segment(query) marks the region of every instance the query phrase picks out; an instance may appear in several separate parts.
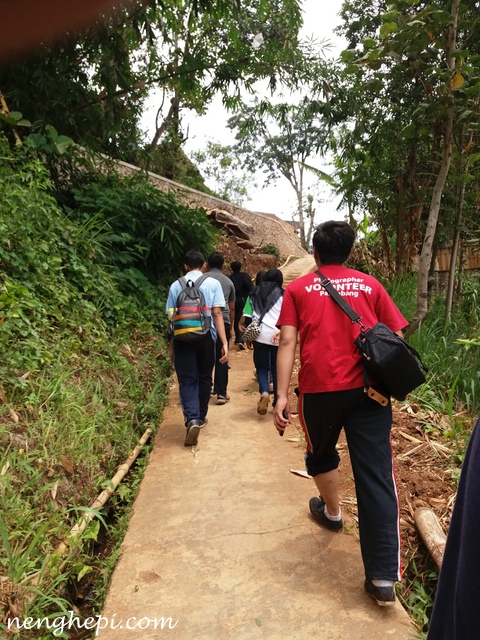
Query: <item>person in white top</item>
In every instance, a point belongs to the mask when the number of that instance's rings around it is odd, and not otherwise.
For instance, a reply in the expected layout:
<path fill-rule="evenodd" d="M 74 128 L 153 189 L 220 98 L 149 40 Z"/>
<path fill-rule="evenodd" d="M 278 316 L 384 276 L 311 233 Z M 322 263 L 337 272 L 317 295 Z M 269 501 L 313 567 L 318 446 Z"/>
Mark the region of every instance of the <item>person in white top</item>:
<path fill-rule="evenodd" d="M 278 348 L 279 331 L 276 326 L 280 314 L 283 298 L 283 274 L 279 269 L 273 268 L 268 270 L 259 286 L 256 287 L 249 300 L 250 304 L 246 304 L 243 313 L 244 318 L 259 319 L 264 313 L 261 325 L 261 332 L 253 343 L 253 353 L 259 388 L 260 397 L 257 406 L 257 413 L 264 416 L 267 412 L 269 401 L 269 377 L 273 384 L 273 391 L 274 397 L 273 406 L 275 406 L 277 398 L 277 386 L 276 363 Z M 241 321 L 238 326 L 243 330 L 243 322 Z"/>

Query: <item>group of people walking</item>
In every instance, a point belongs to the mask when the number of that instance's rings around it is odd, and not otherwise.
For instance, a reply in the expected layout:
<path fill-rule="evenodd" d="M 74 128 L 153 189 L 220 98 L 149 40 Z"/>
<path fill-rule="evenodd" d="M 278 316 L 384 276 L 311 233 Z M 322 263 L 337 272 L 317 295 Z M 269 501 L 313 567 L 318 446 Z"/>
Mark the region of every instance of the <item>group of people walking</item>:
<path fill-rule="evenodd" d="M 332 532 L 340 532 L 343 527 L 339 490 L 339 456 L 336 446 L 343 427 L 347 439 L 356 488 L 361 552 L 365 570 L 364 590 L 381 606 L 393 605 L 395 601 L 394 582 L 401 580 L 399 510 L 390 438 L 392 415 L 391 402 L 384 406 L 365 394 L 362 363 L 354 344 L 359 332 L 358 324 L 350 321 L 322 286 L 320 274 L 315 271 L 296 279 L 284 289 L 281 270 L 273 269 L 258 274 L 255 286 L 249 275 L 243 273 L 239 262 L 232 263 L 232 276 L 222 274 L 223 256 L 217 253 L 208 257 L 208 277 L 200 284 L 205 300 L 205 312 L 214 319 L 210 331 L 200 342 L 173 344 L 172 357 L 178 379 L 186 429 L 185 445 L 197 444 L 199 429 L 205 425 L 208 405 L 212 391 L 212 372 L 214 367 L 213 391 L 219 405 L 228 402 L 228 345 L 232 334 L 239 348 L 245 348 L 244 331 L 250 320 L 261 319 L 260 332 L 251 345 L 259 390 L 257 413 L 266 415 L 270 399 L 270 383 L 273 387 L 273 423 L 281 435 L 291 420 L 292 410 L 289 399 L 289 388 L 298 344 L 300 356 L 297 393 L 299 418 L 306 440 L 305 462 L 308 474 L 313 477 L 318 493 L 309 503 L 311 517 L 322 527 Z M 408 323 L 381 284 L 374 277 L 345 266 L 355 240 L 354 230 L 345 221 L 329 221 L 318 226 L 313 237 L 314 258 L 317 266 L 369 326 L 381 322 L 400 335 Z M 188 277 L 195 280 L 202 275 L 203 255 L 191 250 L 185 257 L 185 269 Z M 171 285 L 166 308 L 174 307 L 179 288 L 178 281 Z"/>
<path fill-rule="evenodd" d="M 236 345 L 243 349 L 253 347 L 255 371 L 259 386 L 260 398 L 256 410 L 261 416 L 267 413 L 271 383 L 273 388 L 274 406 L 276 401 L 276 354 L 278 350 L 279 330 L 275 327 L 281 308 L 283 275 L 279 269 L 273 269 L 257 274 L 255 286 L 250 276 L 241 270 L 241 263 L 237 261 L 231 264 L 233 274 L 229 277 L 223 273 L 224 257 L 219 251 L 209 254 L 207 262 L 208 270 L 202 273 L 206 262 L 200 252 L 192 250 L 185 255 L 184 268 L 188 281 L 194 283 L 203 275 L 207 279 L 203 279 L 199 287 L 204 297 L 204 314 L 213 318 L 209 333 L 199 340 L 186 342 L 172 340 L 170 346 L 171 359 L 176 371 L 179 382 L 180 394 L 187 432 L 185 446 L 197 444 L 199 431 L 205 424 L 210 396 L 216 396 L 216 405 L 223 405 L 231 400 L 227 390 L 229 373 L 228 348 L 234 329 Z M 252 344 L 244 339 L 245 322 L 249 319 L 263 317 L 261 333 Z M 181 282 L 177 279 L 170 288 L 167 301 L 167 310 L 175 309 L 178 296 L 182 288 Z"/>

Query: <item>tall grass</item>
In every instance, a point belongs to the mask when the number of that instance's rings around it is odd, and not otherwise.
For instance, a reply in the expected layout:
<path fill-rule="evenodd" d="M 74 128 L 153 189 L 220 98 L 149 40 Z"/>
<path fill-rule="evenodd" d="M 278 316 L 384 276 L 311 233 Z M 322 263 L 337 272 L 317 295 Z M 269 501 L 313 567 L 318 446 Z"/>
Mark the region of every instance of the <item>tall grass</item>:
<path fill-rule="evenodd" d="M 166 386 L 170 369 L 163 339 L 136 329 L 129 349 L 125 351 L 125 335 L 111 338 L 110 342 L 91 352 L 77 352 L 67 365 L 63 358 L 45 367 L 38 376 L 26 379 L 26 388 L 9 399 L 9 407 L 0 407 L 0 489 L 2 504 L 0 523 L 0 574 L 8 578 L 11 591 L 0 604 L 7 613 L 38 618 L 50 615 L 62 615 L 72 608 L 65 598 L 67 581 L 74 581 L 92 570 L 91 561 L 86 555 L 73 555 L 61 572 L 57 570 L 59 563 L 53 555 L 59 543 L 67 537 L 71 529 L 127 456 L 147 427 L 156 428 L 167 396 Z M 127 480 L 116 500 L 132 502 L 134 491 Z M 95 538 L 98 533 L 98 524 L 84 534 L 83 539 Z M 0 635 L 7 625 L 0 613 Z M 9 408 L 14 410 L 18 422 L 11 422 Z"/>
<path fill-rule="evenodd" d="M 480 412 L 480 347 L 473 345 L 469 347 L 459 342 L 459 340 L 472 340 L 479 336 L 480 322 L 472 322 L 472 317 L 480 317 L 480 298 L 469 295 L 455 305 L 450 323 L 445 324 L 445 302 L 442 294 L 436 294 L 430 299 L 428 315 L 419 328 L 408 340 L 418 350 L 429 370 L 427 383 L 411 394 L 419 403 L 429 409 L 447 414 L 454 428 L 453 414 L 464 410 L 472 417 Z M 412 317 L 415 309 L 416 275 L 412 274 L 394 281 L 389 288 L 393 298 L 407 319 Z M 467 304 L 461 304 L 467 299 Z"/>
<path fill-rule="evenodd" d="M 106 573 L 97 569 L 97 558 L 90 550 L 102 524 L 109 524 L 105 514 L 113 504 L 124 511 L 131 505 L 137 484 L 130 481 L 143 463 L 140 459 L 106 509 L 97 511 L 97 518 L 75 542 L 76 548 L 60 558 L 56 551 L 131 450 L 147 427 L 156 428 L 163 408 L 171 368 L 164 336 L 165 324 L 164 303 L 166 282 L 152 282 L 118 250 L 112 263 L 105 260 L 111 246 L 102 242 L 103 225 L 99 210 L 92 206 L 91 218 L 62 210 L 54 199 L 47 169 L 30 148 L 11 149 L 0 133 L 0 262 L 0 317 L 1 324 L 0 399 L 0 637 L 4 637 L 8 621 L 17 616 L 41 618 L 72 610 L 66 585 L 75 592 L 78 580 L 87 575 Z M 21 638 L 39 637 L 23 629 Z M 130 190 L 131 198 L 138 204 L 143 200 Z M 133 212 L 129 208 L 129 222 L 134 227 Z M 122 192 L 122 184 L 117 179 L 117 191 Z M 171 268 L 176 270 L 177 260 L 172 260 Z M 211 237 L 211 230 L 207 228 L 204 237 Z"/>
<path fill-rule="evenodd" d="M 457 300 L 449 322 L 445 322 L 445 302 L 442 293 L 432 295 L 429 301 L 429 313 L 417 331 L 409 338 L 409 342 L 417 349 L 429 370 L 426 383 L 410 394 L 408 401 L 416 403 L 423 409 L 426 415 L 432 414 L 433 418 L 423 420 L 425 430 L 437 431 L 437 437 L 447 441 L 451 450 L 452 479 L 459 477 L 460 471 L 474 418 L 480 411 L 480 299 L 475 292 L 478 288 L 478 278 L 471 277 L 464 281 L 466 295 Z M 417 636 L 418 640 L 425 640 L 437 582 L 437 576 L 424 552 L 416 552 L 407 569 L 404 582 L 404 594 L 400 596 L 418 631 Z M 416 303 L 416 275 L 412 274 L 386 285 L 389 291 L 407 320 L 413 317 Z M 448 420 L 438 420 L 439 414 Z M 448 427 L 438 427 L 446 423 Z"/>

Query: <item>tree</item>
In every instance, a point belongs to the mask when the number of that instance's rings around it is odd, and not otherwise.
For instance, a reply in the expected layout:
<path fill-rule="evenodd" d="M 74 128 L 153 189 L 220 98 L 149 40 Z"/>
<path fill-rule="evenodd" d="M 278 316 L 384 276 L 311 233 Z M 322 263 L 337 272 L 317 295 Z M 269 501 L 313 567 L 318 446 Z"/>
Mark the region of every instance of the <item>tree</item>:
<path fill-rule="evenodd" d="M 161 110 L 155 135 L 147 146 L 152 153 L 166 132 L 172 130 L 181 145 L 180 110 L 186 108 L 202 113 L 215 93 L 220 92 L 226 104 L 238 103 L 241 87 L 251 88 L 256 80 L 268 77 L 272 88 L 285 77 L 295 74 L 295 61 L 300 58 L 297 35 L 301 22 L 301 15 L 297 0 L 250 0 L 244 4 L 227 0 L 180 0 L 172 4 L 159 0 L 134 3 L 129 9 L 119 10 L 107 21 L 94 25 L 80 37 L 44 47 L 32 58 L 4 66 L 0 71 L 0 88 L 7 98 L 12 111 L 22 112 L 33 124 L 34 130 L 41 130 L 47 123 L 84 146 L 97 149 L 115 158 L 137 163 L 144 143 L 140 120 L 146 98 L 154 88 L 164 92 L 166 109 Z M 262 46 L 254 46 L 254 38 L 262 33 Z"/>
<path fill-rule="evenodd" d="M 445 227 L 453 223 L 455 208 L 451 194 L 459 193 L 449 172 L 457 128 L 460 122 L 477 136 L 480 87 L 478 40 L 478 9 L 475 2 L 451 0 L 449 12 L 443 3 L 433 2 L 425 4 L 394 2 L 382 16 L 378 35 L 375 30 L 378 25 L 378 16 L 369 15 L 363 26 L 361 46 L 351 30 L 353 40 L 351 48 L 342 54 L 347 69 L 355 79 L 356 95 L 361 98 L 362 92 L 369 91 L 369 104 L 382 120 L 376 122 L 369 137 L 356 134 L 356 146 L 366 151 L 365 158 L 373 159 L 379 148 L 385 161 L 374 164 L 379 184 L 389 175 L 397 179 L 384 182 L 392 195 L 385 200 L 387 207 L 377 210 L 377 218 L 388 226 L 394 221 L 394 202 L 398 202 L 397 244 L 399 248 L 418 245 L 420 249 L 417 300 L 417 310 L 410 329 L 415 329 L 428 312 L 428 284 L 440 222 Z M 383 135 L 383 146 L 376 133 L 390 129 L 390 141 Z M 368 181 L 373 193 L 380 197 L 381 192 L 372 181 Z M 415 255 L 404 252 L 408 266 Z M 356 21 L 360 15 L 352 11 Z M 423 206 L 430 200 L 430 207 Z"/>
<path fill-rule="evenodd" d="M 252 176 L 243 172 L 240 172 L 238 168 L 240 163 L 238 158 L 229 146 L 224 146 L 219 143 L 209 140 L 204 151 L 197 151 L 192 154 L 192 158 L 199 166 L 202 174 L 207 180 L 211 180 L 213 185 L 212 188 L 218 197 L 241 206 L 247 201 L 251 199 L 249 195 L 249 189 L 256 187 Z"/>
<path fill-rule="evenodd" d="M 265 102 L 257 103 L 253 106 L 243 108 L 229 120 L 229 128 L 237 130 L 235 150 L 243 159 L 243 166 L 252 173 L 260 169 L 266 174 L 265 183 L 269 183 L 282 177 L 288 181 L 295 193 L 297 204 L 295 215 L 299 222 L 300 240 L 303 247 L 307 250 L 314 221 L 314 213 L 313 202 L 308 200 L 309 194 L 305 192 L 304 180 L 307 160 L 327 147 L 328 135 L 327 127 L 323 123 L 322 112 L 323 104 L 305 97 L 299 104 L 272 104 Z"/>

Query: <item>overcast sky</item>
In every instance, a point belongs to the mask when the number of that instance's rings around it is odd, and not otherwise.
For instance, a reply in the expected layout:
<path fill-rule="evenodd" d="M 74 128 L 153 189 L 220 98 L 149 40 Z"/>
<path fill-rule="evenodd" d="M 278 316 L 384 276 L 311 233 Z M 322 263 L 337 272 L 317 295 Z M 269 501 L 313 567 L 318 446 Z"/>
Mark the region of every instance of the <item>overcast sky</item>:
<path fill-rule="evenodd" d="M 328 57 L 338 57 L 344 43 L 333 34 L 333 30 L 339 23 L 338 14 L 342 5 L 342 0 L 304 0 L 302 4 L 305 15 L 304 26 L 302 30 L 302 36 L 320 41 L 330 41 L 331 47 L 328 52 Z M 226 125 L 229 116 L 218 98 L 210 107 L 206 116 L 188 115 L 184 114 L 184 127 L 188 123 L 189 138 L 186 144 L 187 154 L 200 149 L 204 149 L 209 139 L 224 144 L 232 144 L 233 135 Z M 284 219 L 291 220 L 295 207 L 295 193 L 284 177 L 268 187 L 262 187 L 262 174 L 255 176 L 258 187 L 251 192 L 251 200 L 245 203 L 245 207 L 254 211 L 273 213 Z M 343 218 L 344 214 L 336 211 L 337 204 L 332 198 L 327 186 L 323 186 L 320 198 L 323 202 L 316 205 L 316 223 L 333 218 Z M 146 112 L 144 120 L 145 126 L 149 128 L 157 110 L 153 107 Z M 319 160 L 314 165 L 328 172 L 329 168 Z M 310 173 L 305 179 L 313 181 Z"/>

